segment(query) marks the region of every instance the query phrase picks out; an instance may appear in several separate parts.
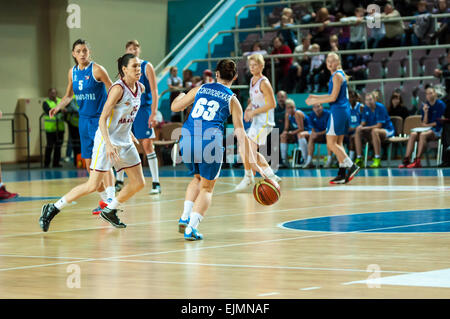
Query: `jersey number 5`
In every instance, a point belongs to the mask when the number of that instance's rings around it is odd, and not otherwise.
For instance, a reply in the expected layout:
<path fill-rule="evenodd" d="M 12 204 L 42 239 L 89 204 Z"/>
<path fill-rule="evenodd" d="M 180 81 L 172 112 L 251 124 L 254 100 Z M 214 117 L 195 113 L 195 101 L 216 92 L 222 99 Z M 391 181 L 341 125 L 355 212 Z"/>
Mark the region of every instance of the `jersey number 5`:
<path fill-rule="evenodd" d="M 83 88 L 83 82 L 84 81 L 80 80 L 78 82 L 78 89 L 81 91 Z"/>
<path fill-rule="evenodd" d="M 196 118 L 202 117 L 204 120 L 209 121 L 213 120 L 216 114 L 216 113 L 220 106 L 218 102 L 213 100 L 208 101 L 206 98 L 198 98 L 197 102 L 192 110 L 191 116 L 195 119 Z M 209 106 L 208 107 L 205 111 L 205 106 Z"/>

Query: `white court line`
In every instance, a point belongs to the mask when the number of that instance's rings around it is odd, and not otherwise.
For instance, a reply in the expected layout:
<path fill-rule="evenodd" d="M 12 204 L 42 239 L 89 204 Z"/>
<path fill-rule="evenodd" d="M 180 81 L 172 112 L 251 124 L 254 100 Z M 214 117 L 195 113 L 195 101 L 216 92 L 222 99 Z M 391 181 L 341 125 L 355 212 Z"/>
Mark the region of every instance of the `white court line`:
<path fill-rule="evenodd" d="M 251 265 L 225 264 L 204 263 L 188 262 L 175 262 L 165 261 L 143 260 L 136 260 L 113 258 L 109 258 L 108 261 L 139 263 L 162 264 L 182 265 L 203 266 L 215 267 L 236 268 L 244 268 L 267 269 L 273 269 L 300 270 L 304 270 L 327 271 L 331 271 L 354 272 L 360 272 L 367 273 L 367 269 L 359 269 L 337 268 L 328 268 L 306 267 L 282 266 Z M 398 271 L 394 271 L 380 270 L 380 273 L 411 274 L 411 272 Z"/>
<path fill-rule="evenodd" d="M 302 288 L 298 290 L 300 290 L 304 291 L 313 290 L 319 289 L 322 287 L 311 287 L 307 288 Z"/>
<path fill-rule="evenodd" d="M 258 296 L 262 297 L 267 296 L 278 295 L 281 293 L 277 292 L 272 292 L 270 293 L 266 293 L 258 294 Z"/>
<path fill-rule="evenodd" d="M 38 268 L 52 266 L 62 265 L 67 264 L 72 264 L 91 261 L 96 261 L 96 259 L 86 259 L 84 260 L 79 260 L 71 261 L 56 263 L 47 264 L 35 265 L 25 266 L 6 268 L 0 269 L 0 272 L 3 272 L 13 270 L 20 270 Z"/>
<path fill-rule="evenodd" d="M 5 254 L 0 254 L 0 257 L 4 257 L 21 258 L 30 258 L 49 259 L 65 259 L 82 260 L 91 259 L 89 258 L 71 257 L 62 257 L 56 256 L 58 257 L 50 256 L 35 256 L 23 255 Z"/>

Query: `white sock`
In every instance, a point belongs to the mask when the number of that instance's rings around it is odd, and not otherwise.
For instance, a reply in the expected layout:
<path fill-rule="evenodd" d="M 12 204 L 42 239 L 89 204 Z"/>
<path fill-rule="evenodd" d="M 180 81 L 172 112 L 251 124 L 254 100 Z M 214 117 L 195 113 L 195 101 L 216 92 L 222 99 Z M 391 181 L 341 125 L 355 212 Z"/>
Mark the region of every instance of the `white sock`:
<path fill-rule="evenodd" d="M 344 167 L 351 167 L 353 164 L 352 160 L 348 157 L 346 157 L 343 162 L 344 166 L 345 165 Z"/>
<path fill-rule="evenodd" d="M 106 191 L 107 190 L 103 190 L 105 191 L 99 192 L 98 193 L 102 200 L 106 202 L 107 198 L 108 200 L 108 195 Z"/>
<path fill-rule="evenodd" d="M 269 178 L 274 176 L 275 175 L 273 171 L 270 166 L 270 165 L 268 166 L 267 167 L 263 169 L 263 173 L 268 177 L 269 177 Z"/>
<path fill-rule="evenodd" d="M 288 144 L 286 143 L 281 143 L 280 146 L 282 162 L 286 162 L 287 154 Z"/>
<path fill-rule="evenodd" d="M 106 188 L 107 198 L 110 199 L 114 198 L 115 196 L 115 188 L 114 186 L 110 186 Z"/>
<path fill-rule="evenodd" d="M 302 157 L 305 159 L 307 156 L 307 143 L 308 145 L 306 138 L 301 138 L 299 139 L 298 140 L 298 144 L 300 149 L 302 153 Z"/>
<path fill-rule="evenodd" d="M 245 170 L 245 177 L 252 179 L 253 179 L 254 175 L 253 177 L 253 172 L 250 168 L 250 170 Z"/>
<path fill-rule="evenodd" d="M 124 172 L 125 174 L 124 170 L 120 170 L 122 171 L 117 172 L 116 176 L 116 180 L 119 181 L 123 182 L 124 180 Z"/>
<path fill-rule="evenodd" d="M 197 229 L 200 222 L 202 221 L 203 217 L 203 216 L 196 212 L 192 212 L 190 216 L 190 221 L 188 226 L 186 229 L 186 233 L 189 234 L 192 230 L 192 228 Z"/>
<path fill-rule="evenodd" d="M 330 155 L 327 157 L 327 161 L 326 164 L 329 165 L 331 164 L 333 158 L 332 155 Z"/>
<path fill-rule="evenodd" d="M 379 159 L 380 157 L 380 155 L 375 155 L 375 158 Z"/>
<path fill-rule="evenodd" d="M 362 155 L 357 155 L 357 158 L 360 159 L 362 158 Z"/>
<path fill-rule="evenodd" d="M 69 204 L 67 202 L 65 198 L 66 197 L 63 197 L 57 201 L 54 205 L 58 210 L 60 210 Z"/>
<path fill-rule="evenodd" d="M 344 163 L 339 163 L 339 167 L 341 168 L 345 168 L 346 167 Z"/>
<path fill-rule="evenodd" d="M 355 156 L 355 151 L 351 150 L 349 152 L 349 156 L 352 161 L 354 160 Z"/>
<path fill-rule="evenodd" d="M 152 176 L 153 182 L 158 183 L 159 183 L 158 161 L 158 160 L 155 152 L 152 153 L 148 154 L 147 155 L 148 162 L 149 164 L 149 168 Z"/>
<path fill-rule="evenodd" d="M 116 197 L 115 199 L 114 197 L 110 203 L 108 203 L 107 207 L 110 209 L 117 209 L 117 208 L 121 203 L 117 201 Z"/>
<path fill-rule="evenodd" d="M 308 154 L 307 159 L 305 164 L 310 164 L 312 161 L 312 157 L 313 156 L 309 155 Z"/>
<path fill-rule="evenodd" d="M 195 202 L 189 201 L 184 201 L 184 209 L 183 213 L 181 217 L 182 220 L 187 220 L 190 216 L 194 203 Z"/>

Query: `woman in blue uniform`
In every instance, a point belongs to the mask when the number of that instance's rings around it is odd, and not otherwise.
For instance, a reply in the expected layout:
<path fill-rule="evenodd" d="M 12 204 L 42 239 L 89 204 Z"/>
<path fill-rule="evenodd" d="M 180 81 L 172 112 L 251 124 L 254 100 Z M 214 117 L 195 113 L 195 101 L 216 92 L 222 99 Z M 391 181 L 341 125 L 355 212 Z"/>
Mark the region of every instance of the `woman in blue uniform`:
<path fill-rule="evenodd" d="M 342 69 L 340 57 L 334 52 L 328 54 L 326 61 L 327 67 L 331 74 L 328 93 L 327 95 L 309 95 L 305 102 L 310 105 L 321 103 L 330 103 L 331 116 L 329 117 L 326 134 L 327 134 L 327 146 L 336 156 L 339 162 L 339 171 L 337 177 L 330 181 L 331 184 L 343 184 L 349 182 L 358 172 L 360 168 L 354 164 L 347 155 L 343 146 L 343 140 L 349 129 L 350 117 L 350 105 L 347 86 L 347 77 Z"/>
<path fill-rule="evenodd" d="M 73 98 L 74 94 L 79 108 L 79 128 L 81 147 L 81 156 L 85 161 L 86 167 L 89 172 L 95 133 L 97 131 L 99 120 L 102 110 L 107 98 L 107 91 L 111 87 L 112 83 L 107 72 L 104 67 L 90 60 L 90 50 L 86 41 L 78 38 L 73 44 L 72 55 L 76 65 L 68 71 L 68 83 L 66 93 L 57 106 L 49 111 L 50 117 L 52 117 L 67 106 Z M 115 193 L 115 189 L 113 185 L 113 175 L 111 170 L 111 174 L 105 174 L 103 186 L 97 190 L 100 194 L 104 207 L 108 198 L 114 198 Z M 97 215 L 102 210 L 100 206 L 92 211 Z"/>

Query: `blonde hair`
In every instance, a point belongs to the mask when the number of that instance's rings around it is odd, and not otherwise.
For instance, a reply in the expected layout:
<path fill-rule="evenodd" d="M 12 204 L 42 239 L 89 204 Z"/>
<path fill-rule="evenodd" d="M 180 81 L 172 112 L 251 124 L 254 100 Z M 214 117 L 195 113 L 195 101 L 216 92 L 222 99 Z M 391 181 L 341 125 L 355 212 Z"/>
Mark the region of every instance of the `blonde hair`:
<path fill-rule="evenodd" d="M 127 42 L 125 47 L 127 50 L 129 46 L 133 45 L 137 47 L 140 47 L 140 45 L 138 41 L 136 40 L 131 40 Z"/>
<path fill-rule="evenodd" d="M 290 105 L 294 106 L 294 108 L 296 107 L 295 102 L 293 99 L 289 98 L 287 98 L 285 103 L 286 105 L 290 104 Z"/>
<path fill-rule="evenodd" d="M 265 66 L 265 62 L 264 59 L 262 55 L 258 53 L 254 54 L 252 54 L 252 55 L 248 57 L 248 61 L 250 61 L 252 60 L 257 63 L 261 66 L 263 67 Z"/>
<path fill-rule="evenodd" d="M 338 69 L 342 69 L 341 70 L 345 77 L 346 81 L 347 81 L 351 78 L 343 71 L 342 67 L 341 60 L 340 56 L 336 53 L 335 52 L 331 52 L 329 53 L 328 53 L 327 57 L 329 56 L 333 56 L 337 59 L 339 63 L 338 65 Z"/>
<path fill-rule="evenodd" d="M 320 45 L 315 43 L 311 45 L 310 47 L 311 51 L 313 49 L 318 49 L 320 52 Z"/>

